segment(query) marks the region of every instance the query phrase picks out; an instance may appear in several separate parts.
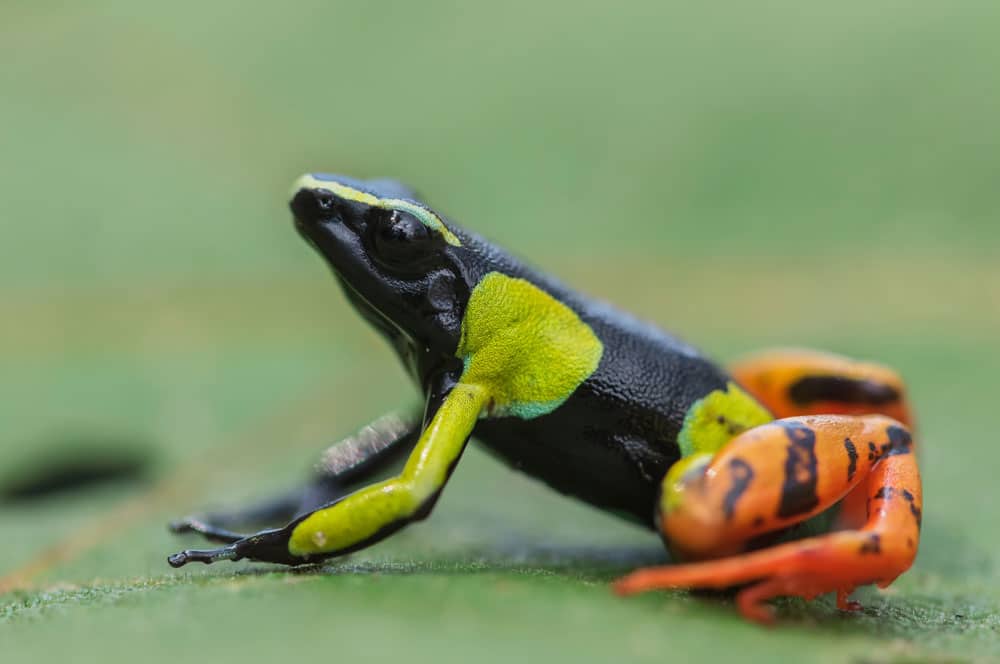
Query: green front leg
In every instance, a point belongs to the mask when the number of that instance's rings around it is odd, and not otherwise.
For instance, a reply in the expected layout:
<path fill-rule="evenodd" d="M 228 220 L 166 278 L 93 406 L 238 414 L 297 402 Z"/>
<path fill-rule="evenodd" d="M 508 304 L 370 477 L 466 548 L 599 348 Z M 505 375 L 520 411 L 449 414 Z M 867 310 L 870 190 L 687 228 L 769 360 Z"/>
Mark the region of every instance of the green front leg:
<path fill-rule="evenodd" d="M 426 515 L 444 486 L 487 402 L 486 390 L 476 385 L 459 383 L 450 392 L 422 434 L 401 473 L 397 476 L 362 489 L 334 504 L 308 515 L 293 529 L 288 548 L 293 555 L 303 557 L 334 555 L 371 544 L 413 520 Z"/>
<path fill-rule="evenodd" d="M 350 493 L 366 480 L 370 482 L 381 478 L 394 467 L 399 467 L 416 444 L 421 431 L 420 418 L 414 414 L 391 413 L 377 419 L 354 434 L 327 448 L 317 466 L 314 477 L 302 487 L 233 510 L 188 516 L 172 522 L 169 527 L 175 533 L 197 533 L 214 542 L 233 543 L 261 528 L 285 524 L 299 516 L 310 513 L 335 501 Z"/>
<path fill-rule="evenodd" d="M 487 388 L 477 384 L 458 382 L 446 391 L 419 438 L 402 471 L 397 476 L 361 489 L 333 503 L 302 516 L 283 528 L 258 533 L 234 542 L 225 547 L 206 551 L 185 551 L 172 556 L 167 560 L 175 568 L 190 562 L 212 563 L 217 561 L 246 559 L 295 565 L 312 562 L 363 548 L 384 538 L 411 522 L 427 515 L 443 488 L 489 398 Z"/>

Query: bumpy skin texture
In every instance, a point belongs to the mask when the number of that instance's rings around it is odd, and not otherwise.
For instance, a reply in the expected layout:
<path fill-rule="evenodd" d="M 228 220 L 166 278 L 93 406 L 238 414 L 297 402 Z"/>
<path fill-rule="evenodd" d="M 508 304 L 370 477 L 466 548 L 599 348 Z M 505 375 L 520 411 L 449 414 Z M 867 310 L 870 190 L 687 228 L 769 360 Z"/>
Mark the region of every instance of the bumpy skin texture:
<path fill-rule="evenodd" d="M 507 417 L 480 419 L 472 435 L 512 467 L 536 477 L 558 491 L 616 513 L 629 515 L 646 527 L 654 527 L 653 516 L 660 482 L 669 467 L 681 457 L 676 439 L 691 404 L 731 381 L 729 374 L 695 349 L 665 332 L 626 313 L 578 293 L 475 234 L 449 222 L 449 227 L 462 244 L 448 249 L 460 267 L 462 279 L 469 291 L 492 272 L 528 281 L 571 309 L 590 327 L 603 344 L 604 352 L 597 368 L 556 411 L 533 419 Z M 421 366 L 448 364 L 457 349 L 433 348 L 421 357 Z M 400 344 L 394 330 L 379 327 L 398 351 Z M 462 302 L 458 320 L 463 318 L 467 302 Z M 389 195 L 391 191 L 373 187 L 378 194 Z M 406 351 L 400 357 L 406 363 Z"/>
<path fill-rule="evenodd" d="M 912 564 L 919 537 L 922 497 L 902 381 L 890 369 L 813 351 L 778 351 L 737 363 L 732 374 L 665 332 L 574 291 L 438 215 L 399 183 L 311 174 L 295 184 L 291 205 L 297 229 L 330 265 L 346 296 L 366 321 L 385 336 L 423 394 L 426 407 L 421 423 L 384 419 L 330 450 L 319 477 L 306 489 L 236 514 L 184 519 L 173 526 L 177 532 L 196 531 L 227 546 L 207 551 L 185 551 L 170 557 L 170 565 L 248 559 L 294 565 L 313 562 L 369 546 L 430 513 L 473 434 L 501 460 L 562 492 L 660 531 L 673 553 L 690 564 L 640 571 L 616 584 L 621 593 L 668 587 L 716 587 L 754 583 L 739 594 L 740 609 L 750 619 L 765 621 L 771 616 L 760 602 L 779 593 L 809 597 L 836 590 L 841 608 L 854 608 L 846 597 L 856 586 L 875 581 L 885 586 Z M 767 548 L 775 535 L 838 504 L 842 531 Z M 230 528 L 248 514 L 285 519 L 282 527 L 241 536 Z M 409 456 L 399 473 L 376 483 L 373 471 L 405 451 Z M 342 486 L 348 481 L 368 483 L 349 494 Z"/>
<path fill-rule="evenodd" d="M 885 588 L 913 564 L 919 542 L 923 508 L 922 489 L 902 382 L 890 369 L 814 351 L 792 350 L 761 354 L 736 364 L 734 374 L 781 419 L 740 432 L 714 453 L 692 454 L 673 467 L 664 482 L 659 518 L 662 535 L 683 558 L 700 562 L 640 570 L 615 583 L 616 591 L 627 594 L 663 588 L 722 588 L 745 585 L 736 598 L 744 617 L 762 623 L 773 622 L 773 612 L 762 602 L 777 595 L 796 595 L 807 599 L 835 591 L 838 609 L 859 610 L 860 605 L 847 599 L 856 587 L 873 583 Z M 761 540 L 839 505 L 834 531 L 767 547 Z M 803 414 L 813 409 L 853 415 Z M 901 421 L 881 414 L 861 414 L 883 412 L 901 416 Z"/>
<path fill-rule="evenodd" d="M 580 295 L 471 234 L 458 233 L 469 253 L 470 278 L 477 281 L 494 270 L 530 281 L 575 311 L 603 343 L 604 353 L 597 368 L 555 412 L 533 419 L 510 417 L 479 420 L 473 435 L 509 465 L 540 479 L 558 491 L 607 510 L 626 515 L 651 528 L 659 485 L 668 468 L 680 458 L 677 437 L 691 404 L 717 389 L 724 389 L 730 376 L 694 349 L 662 331 L 611 307 Z"/>
<path fill-rule="evenodd" d="M 448 222 L 462 246 L 447 248 L 461 271 L 456 320 L 464 318 L 467 294 L 490 273 L 498 273 L 528 281 L 574 311 L 602 342 L 604 351 L 597 368 L 555 412 L 527 420 L 515 416 L 480 419 L 472 435 L 506 463 L 541 480 L 558 491 L 607 510 L 627 515 L 651 529 L 660 482 L 669 467 L 681 457 L 676 439 L 691 404 L 732 381 L 729 374 L 695 349 L 665 332 L 618 309 L 578 293 L 475 234 Z M 417 360 L 422 367 L 448 365 L 458 348 L 432 347 Z M 376 323 L 406 364 L 410 351 L 391 328 Z M 368 186 L 381 195 L 399 195 L 400 191 Z"/>

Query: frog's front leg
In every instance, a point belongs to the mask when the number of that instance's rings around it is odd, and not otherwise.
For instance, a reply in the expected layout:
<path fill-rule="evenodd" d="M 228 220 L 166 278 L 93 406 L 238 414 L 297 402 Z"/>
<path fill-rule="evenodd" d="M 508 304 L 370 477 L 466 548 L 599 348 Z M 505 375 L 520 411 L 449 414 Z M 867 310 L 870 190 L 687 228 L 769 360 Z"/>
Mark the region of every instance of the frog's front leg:
<path fill-rule="evenodd" d="M 197 532 L 212 542 L 230 543 L 247 536 L 237 531 L 248 527 L 280 524 L 313 511 L 342 497 L 360 482 L 380 476 L 405 458 L 415 444 L 420 432 L 420 419 L 412 415 L 392 412 L 379 418 L 352 435 L 332 445 L 325 451 L 317 465 L 314 477 L 305 486 L 233 511 L 211 513 L 184 517 L 169 524 L 171 531 L 177 533 Z"/>
<path fill-rule="evenodd" d="M 917 552 L 922 504 L 921 483 L 909 431 L 897 421 L 881 415 L 863 416 L 810 416 L 784 419 L 753 428 L 735 437 L 716 454 L 704 453 L 687 457 L 673 467 L 664 482 L 659 524 L 666 540 L 687 560 L 721 559 L 640 570 L 616 583 L 617 591 L 627 594 L 661 588 L 723 588 L 752 582 L 737 595 L 738 604 L 745 617 L 766 623 L 772 613 L 760 602 L 780 594 L 812 598 L 825 592 L 837 592 L 839 608 L 855 608 L 846 598 L 855 587 L 872 583 L 885 587 L 911 566 Z M 755 538 L 808 519 L 840 501 L 856 486 L 868 500 L 843 507 L 862 511 L 852 518 L 862 526 L 743 553 Z"/>
<path fill-rule="evenodd" d="M 409 523 L 428 515 L 464 449 L 477 420 L 489 401 L 488 389 L 476 383 L 460 382 L 452 375 L 442 380 L 448 386 L 432 391 L 428 404 L 429 419 L 401 473 L 387 480 L 371 485 L 295 519 L 282 528 L 264 531 L 238 540 L 218 549 L 202 551 L 185 551 L 169 557 L 168 562 L 176 568 L 190 562 L 210 562 L 245 559 L 294 565 L 312 562 L 364 548 L 388 536 Z"/>

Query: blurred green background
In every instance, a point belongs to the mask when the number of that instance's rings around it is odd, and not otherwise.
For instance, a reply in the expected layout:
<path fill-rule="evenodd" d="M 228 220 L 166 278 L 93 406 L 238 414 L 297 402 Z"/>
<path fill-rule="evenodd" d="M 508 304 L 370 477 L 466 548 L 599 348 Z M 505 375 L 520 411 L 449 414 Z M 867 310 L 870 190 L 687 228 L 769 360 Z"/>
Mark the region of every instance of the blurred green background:
<path fill-rule="evenodd" d="M 984 661 L 1000 657 L 1000 573 L 996 422 L 1000 319 L 1000 4 L 993 2 L 686 3 L 171 2 L 4 0 L 0 22 L 0 471 L 50 457 L 52 440 L 80 435 L 152 442 L 156 477 L 142 486 L 109 487 L 0 509 L 0 660 L 186 662 L 203 655 L 227 661 L 407 659 L 413 661 L 683 661 L 708 657 L 760 661 Z M 767 345 L 819 346 L 893 364 L 909 379 L 918 411 L 926 494 L 924 542 L 916 567 L 885 592 L 861 591 L 864 614 L 839 616 L 829 600 L 779 602 L 783 625 L 770 632 L 740 621 L 729 600 L 666 592 L 622 601 L 609 593 L 606 581 L 663 555 L 655 537 L 563 499 L 470 449 L 431 519 L 368 551 L 305 575 L 244 564 L 172 571 L 164 555 L 195 542 L 171 537 L 162 525 L 172 516 L 279 490 L 298 481 L 323 445 L 414 397 L 389 351 L 346 305 L 317 257 L 293 232 L 284 201 L 293 177 L 312 170 L 401 178 L 447 215 L 582 288 L 670 328 L 722 360 Z"/>

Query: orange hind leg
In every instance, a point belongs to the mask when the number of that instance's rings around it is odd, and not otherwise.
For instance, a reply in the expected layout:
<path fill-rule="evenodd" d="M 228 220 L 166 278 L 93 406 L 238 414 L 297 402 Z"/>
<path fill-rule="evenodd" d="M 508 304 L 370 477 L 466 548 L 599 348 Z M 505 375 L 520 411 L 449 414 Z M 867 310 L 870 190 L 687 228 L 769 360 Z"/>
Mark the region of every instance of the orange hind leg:
<path fill-rule="evenodd" d="M 906 400 L 905 386 L 900 376 L 893 370 L 883 365 L 855 360 L 827 352 L 804 349 L 778 349 L 759 352 L 739 360 L 729 367 L 731 376 L 778 418 L 806 415 L 823 414 L 861 415 L 878 413 L 894 418 L 908 427 L 913 428 L 912 416 Z"/>
<path fill-rule="evenodd" d="M 793 595 L 810 599 L 827 592 L 837 592 L 839 608 L 855 608 L 846 598 L 857 586 L 875 583 L 884 588 L 910 567 L 917 551 L 922 503 L 921 484 L 909 434 L 897 421 L 880 416 L 816 416 L 781 420 L 742 433 L 705 465 L 693 468 L 664 492 L 673 494 L 672 504 L 661 512 L 661 530 L 674 549 L 687 559 L 707 559 L 721 554 L 729 557 L 640 570 L 615 583 L 617 592 L 628 594 L 662 588 L 723 588 L 753 582 L 736 596 L 743 616 L 763 623 L 771 619 L 770 611 L 760 602 L 779 595 Z M 859 528 L 825 534 L 746 553 L 736 553 L 756 536 L 792 525 L 820 513 L 843 498 L 856 485 L 863 491 L 869 503 L 860 505 L 866 512 L 853 516 L 864 524 Z M 849 442 L 864 453 L 851 455 Z"/>
<path fill-rule="evenodd" d="M 884 587 L 909 568 L 917 552 L 922 504 L 921 483 L 910 434 L 901 422 L 879 415 L 860 415 L 884 410 L 908 423 L 910 419 L 900 379 L 890 370 L 812 351 L 761 355 L 734 367 L 734 377 L 774 413 L 787 418 L 742 432 L 716 453 L 687 458 L 665 478 L 660 509 L 660 531 L 681 559 L 703 561 L 640 570 L 619 581 L 614 588 L 623 595 L 660 588 L 721 588 L 750 583 L 736 597 L 744 617 L 766 623 L 773 617 L 763 601 L 782 594 L 809 598 L 836 591 L 838 607 L 846 610 L 859 608 L 847 599 L 856 586 L 874 583 Z M 840 530 L 747 553 L 754 539 L 810 518 L 841 502 Z M 849 414 L 789 417 L 814 408 Z"/>
<path fill-rule="evenodd" d="M 895 370 L 880 364 L 857 360 L 828 352 L 801 348 L 762 350 L 742 358 L 729 367 L 731 375 L 749 392 L 778 418 L 817 414 L 859 415 L 877 413 L 896 419 L 912 431 L 914 427 L 913 415 L 907 400 L 905 383 Z M 848 494 L 842 501 L 836 524 L 838 528 L 858 528 L 865 522 L 865 506 L 868 499 L 862 486 Z"/>

